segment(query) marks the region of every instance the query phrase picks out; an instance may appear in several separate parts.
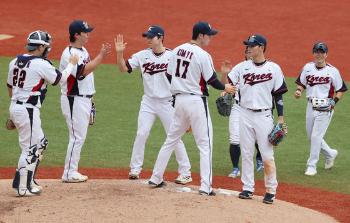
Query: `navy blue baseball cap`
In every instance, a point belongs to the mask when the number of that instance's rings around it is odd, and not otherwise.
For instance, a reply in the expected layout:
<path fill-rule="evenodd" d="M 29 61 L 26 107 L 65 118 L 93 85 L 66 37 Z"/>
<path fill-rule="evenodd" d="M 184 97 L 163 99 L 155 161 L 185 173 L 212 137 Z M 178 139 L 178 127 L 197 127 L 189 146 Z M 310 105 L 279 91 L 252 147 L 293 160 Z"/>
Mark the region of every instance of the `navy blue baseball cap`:
<path fill-rule="evenodd" d="M 203 34 L 211 36 L 211 35 L 215 35 L 219 32 L 217 30 L 213 29 L 212 29 L 211 25 L 207 22 L 203 22 L 201 21 L 197 23 L 193 26 L 193 34 Z"/>
<path fill-rule="evenodd" d="M 313 49 L 313 53 L 316 53 L 318 51 L 322 51 L 324 53 L 328 53 L 328 48 L 326 44 L 322 42 L 318 42 L 314 44 Z"/>
<path fill-rule="evenodd" d="M 70 24 L 69 28 L 69 32 L 72 37 L 75 33 L 79 33 L 83 32 L 87 33 L 92 31 L 94 28 L 89 26 L 87 22 L 82 20 L 75 20 Z"/>
<path fill-rule="evenodd" d="M 249 36 L 247 40 L 243 41 L 243 44 L 247 46 L 258 46 L 256 45 L 262 46 L 266 46 L 267 42 L 266 38 L 261 35 L 257 34 L 253 34 L 255 35 Z"/>
<path fill-rule="evenodd" d="M 153 25 L 148 28 L 147 32 L 142 33 L 142 36 L 145 37 L 150 38 L 154 38 L 156 36 L 164 36 L 164 32 L 163 28 L 157 25 Z"/>

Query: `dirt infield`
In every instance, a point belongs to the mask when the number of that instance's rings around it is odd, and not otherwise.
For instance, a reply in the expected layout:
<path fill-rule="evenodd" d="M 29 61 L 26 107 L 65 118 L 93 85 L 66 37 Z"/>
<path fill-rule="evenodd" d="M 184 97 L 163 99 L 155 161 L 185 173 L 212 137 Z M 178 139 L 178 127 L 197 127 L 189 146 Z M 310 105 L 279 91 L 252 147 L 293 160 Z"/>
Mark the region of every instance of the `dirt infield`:
<path fill-rule="evenodd" d="M 341 222 L 349 222 L 350 216 L 350 195 L 336 193 L 313 188 L 306 188 L 302 186 L 280 183 L 278 190 L 277 199 L 289 202 L 324 213 L 333 217 Z M 83 174 L 87 174 L 91 179 L 127 179 L 128 170 L 101 168 L 80 168 L 80 170 Z M 222 188 L 237 191 L 241 190 L 242 185 L 241 184 L 240 179 L 234 179 L 223 176 L 214 176 L 213 180 L 215 188 Z M 60 179 L 62 172 L 62 168 L 39 168 L 38 175 L 39 179 Z M 11 179 L 15 171 L 15 168 L 0 168 L 0 179 Z M 255 194 L 262 196 L 264 193 L 263 181 L 257 181 Z M 6 181 L 5 185 L 2 186 L 6 192 L 6 196 L 13 195 L 12 190 L 10 188 L 10 181 Z M 0 214 L 3 209 L 8 210 L 17 205 L 9 200 L 6 206 L 0 204 Z M 165 178 L 166 180 L 171 181 L 176 178 L 177 173 L 167 172 Z M 199 178 L 198 174 L 193 174 L 194 181 L 190 185 L 199 185 Z M 143 171 L 142 176 L 144 180 L 149 178 L 152 172 L 148 171 Z M 44 193 L 49 193 L 50 188 L 44 188 Z M 252 214 L 261 209 L 259 209 L 253 207 Z M 118 206 L 117 204 L 113 204 L 111 207 Z M 39 182 L 47 182 L 44 180 L 39 180 Z M 217 206 L 222 208 L 222 205 Z M 302 221 L 294 221 L 297 222 L 304 222 Z"/>
<path fill-rule="evenodd" d="M 243 60 L 243 48 L 242 41 L 255 32 L 263 34 L 268 38 L 268 57 L 280 64 L 286 76 L 297 76 L 303 65 L 311 59 L 311 49 L 314 42 L 322 40 L 329 44 L 329 62 L 339 68 L 344 78 L 350 81 L 350 68 L 347 64 L 348 56 L 343 45 L 348 42 L 350 18 L 348 11 L 350 4 L 348 0 L 325 1 L 309 0 L 280 1 L 270 0 L 261 1 L 229 0 L 216 1 L 208 0 L 189 1 L 185 0 L 169 1 L 155 0 L 151 1 L 147 0 L 130 1 L 126 0 L 113 1 L 107 0 L 87 0 L 77 6 L 75 2 L 64 0 L 51 0 L 49 5 L 37 0 L 26 1 L 14 0 L 2 0 L 0 4 L 0 13 L 1 19 L 0 34 L 9 34 L 15 37 L 0 42 L 0 55 L 13 56 L 24 51 L 25 38 L 32 30 L 41 29 L 49 31 L 54 39 L 54 46 L 50 57 L 58 59 L 63 49 L 68 43 L 68 25 L 73 19 L 82 18 L 86 20 L 95 27 L 88 45 L 89 52 L 94 56 L 98 52 L 100 44 L 104 41 L 112 43 L 114 35 L 122 32 L 125 36 L 124 40 L 128 42 L 126 56 L 137 50 L 143 49 L 146 45 L 140 34 L 151 24 L 161 24 L 165 29 L 165 45 L 172 48 L 190 39 L 193 24 L 200 20 L 207 20 L 220 32 L 214 39 L 208 49 L 212 55 L 217 68 L 223 60 L 229 58 L 234 63 Z M 115 59 L 114 51 L 106 60 L 110 63 L 114 63 Z M 33 13 L 33 5 L 37 13 Z"/>
<path fill-rule="evenodd" d="M 289 203 L 278 200 L 271 206 L 262 203 L 262 197 L 255 196 L 253 200 L 241 200 L 236 197 L 238 192 L 223 190 L 217 190 L 217 196 L 213 197 L 202 196 L 198 195 L 198 186 L 185 187 L 169 183 L 165 188 L 150 188 L 145 180 L 132 181 L 128 180 L 90 180 L 86 183 L 76 184 L 64 184 L 57 180 L 41 180 L 45 190 L 39 197 L 25 198 L 16 198 L 9 188 L 10 180 L 0 180 L 0 194 L 2 198 L 2 204 L 0 210 L 0 222 L 59 222 L 63 223 L 82 222 L 194 222 L 276 222 L 276 217 L 280 223 L 295 222 L 326 222 L 336 222 L 336 220 L 324 214 Z"/>

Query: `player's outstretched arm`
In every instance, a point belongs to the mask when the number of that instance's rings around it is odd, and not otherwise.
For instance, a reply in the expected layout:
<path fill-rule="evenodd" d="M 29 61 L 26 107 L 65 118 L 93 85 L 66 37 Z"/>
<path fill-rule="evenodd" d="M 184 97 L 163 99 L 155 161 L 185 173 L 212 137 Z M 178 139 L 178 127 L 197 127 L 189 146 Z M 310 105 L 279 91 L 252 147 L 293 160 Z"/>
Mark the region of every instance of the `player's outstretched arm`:
<path fill-rule="evenodd" d="M 126 63 L 123 54 L 126 47 L 127 43 L 124 43 L 123 39 L 123 35 L 119 34 L 118 33 L 117 38 L 114 39 L 115 47 L 116 52 L 117 56 L 116 62 L 118 66 L 120 71 L 123 72 L 129 71 L 128 70 L 128 66 L 127 68 Z"/>
<path fill-rule="evenodd" d="M 86 76 L 95 70 L 97 67 L 110 52 L 111 45 L 107 43 L 104 44 L 103 43 L 100 52 L 93 60 L 86 64 L 85 68 L 83 72 L 83 76 Z"/>

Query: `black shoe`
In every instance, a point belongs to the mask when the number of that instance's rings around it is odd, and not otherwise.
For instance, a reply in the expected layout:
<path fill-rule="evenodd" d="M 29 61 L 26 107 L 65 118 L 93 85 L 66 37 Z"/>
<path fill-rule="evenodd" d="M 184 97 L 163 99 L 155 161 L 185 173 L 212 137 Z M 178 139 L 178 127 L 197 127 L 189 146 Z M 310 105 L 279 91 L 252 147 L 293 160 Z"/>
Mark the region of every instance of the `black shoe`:
<path fill-rule="evenodd" d="M 245 190 L 244 190 L 240 193 L 239 194 L 239 198 L 242 199 L 252 199 L 253 193 L 253 192 Z"/>
<path fill-rule="evenodd" d="M 206 191 L 199 190 L 199 194 L 201 195 L 212 196 L 216 196 L 216 194 L 213 190 L 209 193 L 205 192 Z"/>
<path fill-rule="evenodd" d="M 272 204 L 275 198 L 275 194 L 267 193 L 265 193 L 265 195 L 263 199 L 263 203 L 270 204 Z"/>
<path fill-rule="evenodd" d="M 163 180 L 160 184 L 157 184 L 151 181 L 148 181 L 148 184 L 153 187 L 156 188 L 160 188 L 166 186 L 166 184 Z"/>

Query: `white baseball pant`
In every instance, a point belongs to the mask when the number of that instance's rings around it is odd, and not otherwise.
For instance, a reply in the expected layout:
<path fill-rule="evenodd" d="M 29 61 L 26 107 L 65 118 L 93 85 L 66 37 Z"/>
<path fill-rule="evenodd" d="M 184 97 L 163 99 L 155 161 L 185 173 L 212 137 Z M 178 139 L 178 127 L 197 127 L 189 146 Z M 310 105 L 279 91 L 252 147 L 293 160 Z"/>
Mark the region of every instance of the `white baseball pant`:
<path fill-rule="evenodd" d="M 21 175 L 28 174 L 25 168 L 28 164 L 26 160 L 28 158 L 31 146 L 39 144 L 40 140 L 44 138 L 44 134 L 42 128 L 41 129 L 40 109 L 36 107 L 29 104 L 18 104 L 12 101 L 9 110 L 11 119 L 14 123 L 18 132 L 19 138 L 19 144 L 22 151 L 18 163 L 18 169 Z M 30 170 L 34 171 L 35 166 L 33 165 Z"/>
<path fill-rule="evenodd" d="M 230 144 L 234 145 L 238 145 L 240 144 L 239 125 L 240 109 L 241 109 L 239 105 L 235 103 L 232 107 L 230 116 L 229 117 L 229 140 Z"/>
<path fill-rule="evenodd" d="M 142 99 L 139 113 L 138 118 L 138 125 L 137 134 L 134 142 L 130 164 L 131 172 L 140 172 L 142 169 L 144 158 L 145 145 L 150 133 L 152 126 L 158 116 L 167 134 L 174 116 L 174 109 L 172 106 L 172 97 L 160 99 L 154 98 L 144 95 Z M 178 165 L 178 173 L 184 176 L 191 176 L 190 168 L 191 168 L 188 156 L 183 142 L 180 140 L 175 148 L 175 154 Z"/>
<path fill-rule="evenodd" d="M 150 180 L 158 185 L 163 181 L 163 176 L 167 165 L 171 155 L 176 146 L 187 129 L 191 126 L 194 138 L 200 153 L 200 169 L 201 183 L 200 190 L 209 193 L 212 191 L 212 145 L 213 133 L 212 124 L 207 103 L 207 98 L 198 95 L 182 94 L 176 95 L 175 108 L 175 115 L 166 139 L 165 142 L 160 150 L 154 167 L 152 176 Z"/>
<path fill-rule="evenodd" d="M 306 112 L 306 126 L 307 134 L 311 144 L 310 149 L 310 154 L 309 158 L 307 162 L 307 166 L 316 169 L 319 158 L 320 151 L 324 154 L 326 158 L 333 158 L 337 152 L 335 150 L 330 148 L 323 138 L 324 138 L 328 127 L 331 121 L 333 114 L 333 110 L 330 112 L 322 112 L 313 110 L 311 102 L 308 102 Z"/>
<path fill-rule="evenodd" d="M 91 109 L 92 103 L 90 98 L 75 96 L 69 96 L 61 95 L 61 108 L 67 124 L 69 132 L 69 140 L 65 162 L 64 171 L 62 178 L 66 180 L 73 177 L 78 171 L 78 165 L 79 163 L 81 150 L 86 138 L 88 128 Z"/>
<path fill-rule="evenodd" d="M 240 138 L 242 155 L 242 175 L 241 180 L 243 184 L 243 190 L 247 190 L 253 192 L 255 184 L 254 179 L 254 164 L 253 160 L 255 148 L 255 142 L 257 142 L 261 153 L 265 168 L 264 171 L 264 177 L 266 192 L 274 194 L 276 193 L 277 185 L 276 168 L 274 159 L 274 155 L 273 146 L 268 140 L 268 135 L 272 130 L 274 126 L 272 113 L 271 110 L 256 112 L 244 108 L 240 108 L 243 110 L 240 114 L 240 134 L 242 137 Z"/>

